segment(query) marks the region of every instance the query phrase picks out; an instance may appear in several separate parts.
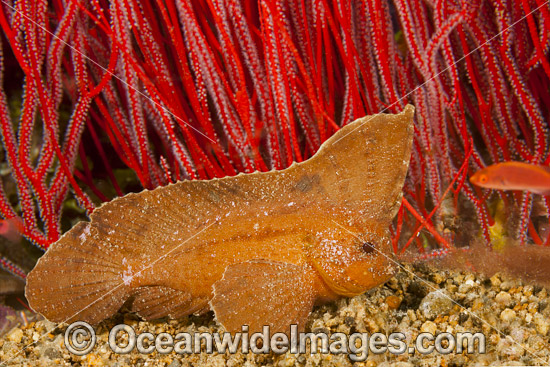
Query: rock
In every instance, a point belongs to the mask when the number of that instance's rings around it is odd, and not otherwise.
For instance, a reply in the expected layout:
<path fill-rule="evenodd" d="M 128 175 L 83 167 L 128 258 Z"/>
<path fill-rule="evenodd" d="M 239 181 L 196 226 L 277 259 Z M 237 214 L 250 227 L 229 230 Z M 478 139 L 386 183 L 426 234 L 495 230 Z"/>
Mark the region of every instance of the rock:
<path fill-rule="evenodd" d="M 515 311 L 507 308 L 508 309 L 503 310 L 500 315 L 500 319 L 505 322 L 509 322 L 516 318 L 516 316 L 517 316 Z"/>
<path fill-rule="evenodd" d="M 398 309 L 401 303 L 401 298 L 393 295 L 389 296 L 388 296 L 385 301 L 389 308 L 389 309 L 394 310 Z"/>
<path fill-rule="evenodd" d="M 466 294 L 467 293 L 473 288 L 475 284 L 473 280 L 469 279 L 464 282 L 465 283 L 460 284 L 459 289 L 458 287 L 458 292 Z"/>
<path fill-rule="evenodd" d="M 423 332 L 427 332 L 433 335 L 435 335 L 435 334 L 437 330 L 437 326 L 434 322 L 430 321 L 427 321 L 422 325 L 420 330 Z"/>
<path fill-rule="evenodd" d="M 397 362 L 392 366 L 399 367 L 413 367 L 415 366 L 411 363 L 407 362 Z"/>
<path fill-rule="evenodd" d="M 62 358 L 62 353 L 58 350 L 52 347 L 51 347 L 44 349 L 43 355 L 48 358 L 53 360 Z"/>
<path fill-rule="evenodd" d="M 420 304 L 419 309 L 426 319 L 431 320 L 435 319 L 439 315 L 445 315 L 449 313 L 453 307 L 453 303 L 448 292 L 444 290 L 437 290 L 430 293 L 424 297 Z"/>
<path fill-rule="evenodd" d="M 496 274 L 490 278 L 491 284 L 496 287 L 500 287 L 500 285 L 502 282 L 499 274 Z"/>
<path fill-rule="evenodd" d="M 516 283 L 512 281 L 508 280 L 506 280 L 500 284 L 500 289 L 504 291 L 508 291 L 513 288 Z"/>
<path fill-rule="evenodd" d="M 537 312 L 534 316 L 534 322 L 537 332 L 543 336 L 547 335 L 550 329 L 550 321 L 547 319 L 541 314 Z"/>
<path fill-rule="evenodd" d="M 15 343 L 20 343 L 24 334 L 23 335 L 23 331 L 19 328 L 14 328 L 7 334 L 6 338 L 10 341 L 14 342 Z"/>
<path fill-rule="evenodd" d="M 513 359 L 517 359 L 525 353 L 525 349 L 511 338 L 507 337 L 500 340 L 496 347 L 497 351 L 504 356 L 508 356 Z M 499 362 L 498 366 L 502 366 L 502 362 Z M 508 366 L 513 364 L 507 363 Z M 518 365 L 524 365 L 523 363 Z"/>
<path fill-rule="evenodd" d="M 443 274 L 439 272 L 436 272 L 432 274 L 432 279 L 431 279 L 434 283 L 439 284 L 443 283 L 446 279 L 446 278 Z"/>
<path fill-rule="evenodd" d="M 532 302 L 528 304 L 528 312 L 532 314 L 534 314 L 538 311 L 539 305 L 537 302 Z"/>
<path fill-rule="evenodd" d="M 495 300 L 498 303 L 506 307 L 509 307 L 512 303 L 512 296 L 508 293 L 504 291 L 502 291 L 496 295 Z"/>
<path fill-rule="evenodd" d="M 532 295 L 533 295 L 534 291 L 534 286 L 530 285 L 527 285 L 523 287 L 523 295 L 524 295 L 528 297 Z"/>

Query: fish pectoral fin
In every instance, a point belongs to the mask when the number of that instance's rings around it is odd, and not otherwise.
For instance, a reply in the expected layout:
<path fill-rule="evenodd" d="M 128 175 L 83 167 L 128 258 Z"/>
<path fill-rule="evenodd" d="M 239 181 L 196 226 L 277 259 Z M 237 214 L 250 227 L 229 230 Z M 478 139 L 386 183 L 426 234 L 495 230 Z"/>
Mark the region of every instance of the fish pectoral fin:
<path fill-rule="evenodd" d="M 210 303 L 218 321 L 230 332 L 240 332 L 243 325 L 248 325 L 251 333 L 261 331 L 265 324 L 270 327 L 270 333 L 281 332 L 289 332 L 291 324 L 297 324 L 300 331 L 304 329 L 306 320 L 314 304 L 315 296 L 312 278 L 302 266 L 268 260 L 258 259 L 228 266 L 222 279 L 214 283 L 214 295 Z"/>
<path fill-rule="evenodd" d="M 196 311 L 201 300 L 203 305 L 207 302 L 199 299 L 193 299 L 190 293 L 164 286 L 144 286 L 136 288 L 132 295 L 134 299 L 130 310 L 146 320 L 156 319 L 167 316 L 174 319 L 188 315 Z"/>

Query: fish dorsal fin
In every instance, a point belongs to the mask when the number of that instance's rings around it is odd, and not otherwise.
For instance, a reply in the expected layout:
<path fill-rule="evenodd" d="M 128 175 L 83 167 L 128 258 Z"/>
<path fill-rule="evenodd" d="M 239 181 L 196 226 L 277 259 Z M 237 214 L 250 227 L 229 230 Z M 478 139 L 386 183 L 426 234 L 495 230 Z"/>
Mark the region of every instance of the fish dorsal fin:
<path fill-rule="evenodd" d="M 314 303 L 314 292 L 311 278 L 302 267 L 297 265 L 267 260 L 254 260 L 232 265 L 227 268 L 222 279 L 214 283 L 214 296 L 211 301 L 211 306 L 215 313 L 217 320 L 230 332 L 240 332 L 243 325 L 248 325 L 250 333 L 260 331 L 264 325 L 270 326 L 270 332 L 289 332 L 291 324 L 297 324 L 299 329 L 303 330 L 305 323 Z"/>
<path fill-rule="evenodd" d="M 396 114 L 380 114 L 363 117 L 344 127 L 324 143 L 315 156 L 306 162 L 309 166 L 303 168 L 318 173 L 321 178 L 321 184 L 330 201 L 355 212 L 356 216 L 363 215 L 376 219 L 383 223 L 388 222 L 394 217 L 401 201 L 402 189 L 408 168 L 413 138 L 413 120 L 414 108 L 408 104 L 402 113 Z"/>

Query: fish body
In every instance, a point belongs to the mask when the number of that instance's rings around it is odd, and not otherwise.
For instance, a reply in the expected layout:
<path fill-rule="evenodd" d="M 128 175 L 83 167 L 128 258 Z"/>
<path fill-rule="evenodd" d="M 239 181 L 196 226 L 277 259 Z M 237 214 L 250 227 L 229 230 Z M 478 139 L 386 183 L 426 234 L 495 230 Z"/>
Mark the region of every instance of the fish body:
<path fill-rule="evenodd" d="M 527 191 L 543 195 L 550 195 L 550 167 L 521 162 L 509 161 L 511 162 L 504 162 L 491 165 L 477 172 L 470 178 L 470 182 L 480 187 L 501 190 L 518 190 Z"/>
<path fill-rule="evenodd" d="M 113 200 L 96 209 L 88 222 L 80 222 L 52 245 L 27 278 L 26 296 L 32 308 L 50 320 L 67 322 L 82 320 L 95 324 L 112 315 L 127 301 L 134 312 L 147 320 L 166 316 L 175 318 L 212 309 L 218 321 L 229 331 L 238 331 L 245 324 L 252 330 L 261 330 L 262 325 L 270 325 L 272 331 L 286 331 L 292 323 L 302 328 L 314 304 L 359 294 L 384 282 L 396 271 L 389 254 L 390 242 L 388 228 L 399 207 L 411 151 L 413 106 L 408 106 L 401 114 L 367 116 L 344 127 L 325 142 L 312 158 L 280 171 L 260 172 L 204 181 L 185 181 Z"/>

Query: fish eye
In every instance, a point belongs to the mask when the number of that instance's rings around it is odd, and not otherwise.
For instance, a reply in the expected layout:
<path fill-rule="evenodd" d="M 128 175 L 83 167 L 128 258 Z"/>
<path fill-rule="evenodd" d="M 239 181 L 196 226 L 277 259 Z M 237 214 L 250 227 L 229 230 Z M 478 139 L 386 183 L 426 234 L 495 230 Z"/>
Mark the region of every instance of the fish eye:
<path fill-rule="evenodd" d="M 362 243 L 361 248 L 363 252 L 368 254 L 374 251 L 374 243 L 373 243 L 370 241 L 366 241 Z"/>
<path fill-rule="evenodd" d="M 487 181 L 487 176 L 485 175 L 481 175 L 479 179 L 479 182 L 482 183 L 486 183 Z"/>

